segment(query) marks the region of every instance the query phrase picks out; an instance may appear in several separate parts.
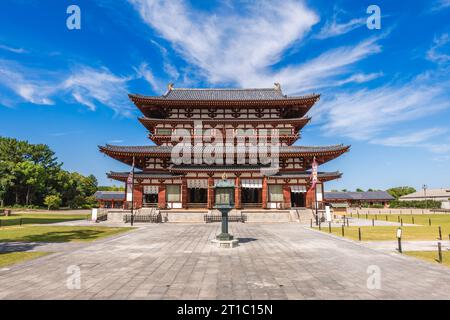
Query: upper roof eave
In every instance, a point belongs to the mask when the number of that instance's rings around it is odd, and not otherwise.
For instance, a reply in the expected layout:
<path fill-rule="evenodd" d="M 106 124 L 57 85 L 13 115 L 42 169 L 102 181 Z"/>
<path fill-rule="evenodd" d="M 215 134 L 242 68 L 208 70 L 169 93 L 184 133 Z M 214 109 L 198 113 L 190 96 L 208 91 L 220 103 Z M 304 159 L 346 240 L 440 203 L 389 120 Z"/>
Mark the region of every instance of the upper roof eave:
<path fill-rule="evenodd" d="M 285 97 L 281 99 L 222 99 L 224 100 L 216 99 L 172 99 L 161 96 L 146 96 L 135 94 L 128 94 L 130 100 L 137 105 L 149 104 L 150 105 L 187 105 L 185 104 L 194 105 L 240 105 L 244 104 L 249 105 L 296 105 L 308 107 L 317 102 L 320 98 L 320 94 L 314 94 L 302 96 L 297 96 Z"/>
<path fill-rule="evenodd" d="M 116 146 L 107 144 L 104 146 L 99 146 L 100 151 L 107 154 L 114 154 L 128 156 L 138 156 L 171 154 L 172 148 L 171 146 Z M 323 146 L 281 146 L 278 153 L 282 154 L 312 156 L 318 155 L 316 156 L 331 154 L 341 154 L 348 151 L 350 147 L 349 145 L 341 145 Z M 227 151 L 225 146 L 223 152 Z"/>

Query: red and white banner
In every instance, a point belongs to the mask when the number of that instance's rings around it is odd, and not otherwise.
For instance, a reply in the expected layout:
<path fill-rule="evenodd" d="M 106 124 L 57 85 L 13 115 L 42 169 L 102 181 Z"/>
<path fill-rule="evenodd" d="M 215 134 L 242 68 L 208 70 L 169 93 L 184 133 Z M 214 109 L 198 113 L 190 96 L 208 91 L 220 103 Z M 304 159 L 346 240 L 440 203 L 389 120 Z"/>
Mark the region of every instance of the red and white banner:
<path fill-rule="evenodd" d="M 134 157 L 133 160 L 132 169 L 130 172 L 127 179 L 127 186 L 126 201 L 131 202 L 132 200 L 132 196 L 134 180 Z"/>
<path fill-rule="evenodd" d="M 312 165 L 311 182 L 311 186 L 309 190 L 311 190 L 315 188 L 318 181 L 318 165 L 316 161 L 316 159 L 314 156 Z"/>

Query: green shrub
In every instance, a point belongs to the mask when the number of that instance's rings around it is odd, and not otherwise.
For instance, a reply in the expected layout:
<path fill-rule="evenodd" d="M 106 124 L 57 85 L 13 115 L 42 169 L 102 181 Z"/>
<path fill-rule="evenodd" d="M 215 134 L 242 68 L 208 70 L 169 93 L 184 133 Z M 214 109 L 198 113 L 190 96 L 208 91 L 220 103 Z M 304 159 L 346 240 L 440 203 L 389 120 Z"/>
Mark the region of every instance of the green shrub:
<path fill-rule="evenodd" d="M 425 208 L 432 209 L 437 209 L 441 208 L 441 202 L 432 200 L 412 201 L 401 201 L 395 200 L 390 202 L 390 208 L 412 208 L 427 209 Z"/>
<path fill-rule="evenodd" d="M 60 195 L 47 195 L 44 200 L 44 204 L 47 206 L 48 210 L 53 209 L 59 209 L 59 208 L 61 205 L 62 201 Z"/>

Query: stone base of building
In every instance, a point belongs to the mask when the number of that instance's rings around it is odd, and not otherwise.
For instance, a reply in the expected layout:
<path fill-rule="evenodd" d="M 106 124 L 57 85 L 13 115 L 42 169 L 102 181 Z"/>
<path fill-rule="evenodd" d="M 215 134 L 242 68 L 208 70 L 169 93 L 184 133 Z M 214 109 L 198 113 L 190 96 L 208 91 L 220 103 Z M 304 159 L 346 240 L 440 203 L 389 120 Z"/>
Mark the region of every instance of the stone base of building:
<path fill-rule="evenodd" d="M 213 244 L 220 248 L 233 248 L 238 246 L 239 245 L 239 241 L 237 239 L 229 240 L 224 240 L 212 239 L 211 242 Z"/>

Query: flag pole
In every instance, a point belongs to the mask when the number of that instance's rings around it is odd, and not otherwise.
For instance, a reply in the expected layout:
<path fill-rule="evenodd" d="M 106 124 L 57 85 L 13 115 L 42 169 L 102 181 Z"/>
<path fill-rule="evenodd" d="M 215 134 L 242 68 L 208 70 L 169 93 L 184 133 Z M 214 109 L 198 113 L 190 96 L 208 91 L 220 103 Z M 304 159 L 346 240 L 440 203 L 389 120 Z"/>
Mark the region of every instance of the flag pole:
<path fill-rule="evenodd" d="M 134 220 L 134 170 L 135 162 L 135 158 L 133 155 L 132 172 L 132 186 L 131 190 L 132 194 L 131 199 L 132 200 L 131 203 L 131 226 L 133 226 Z"/>

